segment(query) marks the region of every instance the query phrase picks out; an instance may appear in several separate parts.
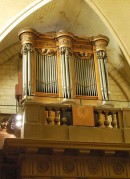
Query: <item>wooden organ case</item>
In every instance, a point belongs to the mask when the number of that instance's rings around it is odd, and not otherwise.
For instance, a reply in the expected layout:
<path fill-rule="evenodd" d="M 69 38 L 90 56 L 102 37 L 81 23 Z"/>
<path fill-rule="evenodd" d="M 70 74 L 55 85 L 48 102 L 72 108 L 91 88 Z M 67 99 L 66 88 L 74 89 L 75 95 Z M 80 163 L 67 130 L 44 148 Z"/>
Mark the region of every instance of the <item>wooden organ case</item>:
<path fill-rule="evenodd" d="M 42 34 L 30 28 L 23 28 L 19 33 L 19 37 L 21 41 L 22 45 L 23 63 L 23 73 L 22 77 L 23 95 L 24 97 L 33 95 L 38 96 L 44 96 L 73 99 L 79 98 L 86 99 L 92 99 L 107 100 L 109 99 L 107 74 L 106 67 L 106 61 L 107 57 L 106 50 L 109 40 L 106 36 L 101 35 L 90 37 L 79 37 L 70 32 L 63 31 L 46 33 Z"/>

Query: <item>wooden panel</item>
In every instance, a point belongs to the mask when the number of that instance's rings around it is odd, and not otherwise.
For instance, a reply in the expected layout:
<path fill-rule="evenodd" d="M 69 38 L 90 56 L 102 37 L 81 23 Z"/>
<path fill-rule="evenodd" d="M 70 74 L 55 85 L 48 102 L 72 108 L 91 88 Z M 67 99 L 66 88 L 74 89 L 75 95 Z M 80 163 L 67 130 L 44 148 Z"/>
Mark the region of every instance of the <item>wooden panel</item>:
<path fill-rule="evenodd" d="M 129 178 L 129 173 L 128 175 L 129 170 L 129 166 L 130 162 L 128 158 L 128 160 L 117 157 L 112 156 L 114 157 L 107 156 L 103 157 L 99 156 L 71 156 L 71 157 L 67 155 L 66 156 L 56 155 L 58 156 L 50 155 L 29 155 L 31 156 L 24 155 L 24 160 L 22 160 L 21 174 L 21 178 L 27 178 L 25 177 L 31 178 L 38 179 L 46 178 L 44 179 L 49 179 L 49 177 L 53 178 L 58 179 L 58 177 L 64 179 L 86 178 L 92 178 L 90 179 L 98 178 L 96 179 L 105 178 Z"/>
<path fill-rule="evenodd" d="M 73 121 L 73 125 L 81 125 L 90 126 L 94 126 L 94 116 L 93 107 L 89 106 L 73 106 L 72 109 Z"/>
<path fill-rule="evenodd" d="M 130 111 L 126 108 L 127 109 L 123 109 L 123 114 L 124 126 L 128 128 L 130 128 L 130 120 L 129 119 L 130 115 Z"/>

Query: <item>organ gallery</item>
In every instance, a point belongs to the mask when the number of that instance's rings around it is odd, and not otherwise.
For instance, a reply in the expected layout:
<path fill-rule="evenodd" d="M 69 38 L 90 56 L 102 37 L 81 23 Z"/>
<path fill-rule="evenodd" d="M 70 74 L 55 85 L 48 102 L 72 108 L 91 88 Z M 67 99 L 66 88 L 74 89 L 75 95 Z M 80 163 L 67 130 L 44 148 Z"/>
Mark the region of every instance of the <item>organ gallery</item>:
<path fill-rule="evenodd" d="M 21 44 L 22 76 L 17 86 L 21 92 L 19 102 L 19 109 L 22 116 L 21 125 L 19 131 L 20 135 L 15 139 L 5 139 L 3 150 L 4 155 L 0 159 L 1 168 L 0 179 L 6 179 L 10 178 L 19 179 L 58 179 L 67 179 L 86 178 L 90 179 L 121 178 L 130 178 L 129 139 L 128 140 L 129 131 L 127 131 L 129 124 L 128 117 L 130 112 L 126 109 L 115 108 L 112 106 L 103 106 L 103 102 L 109 102 L 110 97 L 107 67 L 108 56 L 107 55 L 107 48 L 109 41 L 108 37 L 100 35 L 89 37 L 76 36 L 75 34 L 62 30 L 56 32 L 40 33 L 33 29 L 29 28 L 23 28 L 18 33 Z M 123 119 L 126 119 L 125 123 Z"/>

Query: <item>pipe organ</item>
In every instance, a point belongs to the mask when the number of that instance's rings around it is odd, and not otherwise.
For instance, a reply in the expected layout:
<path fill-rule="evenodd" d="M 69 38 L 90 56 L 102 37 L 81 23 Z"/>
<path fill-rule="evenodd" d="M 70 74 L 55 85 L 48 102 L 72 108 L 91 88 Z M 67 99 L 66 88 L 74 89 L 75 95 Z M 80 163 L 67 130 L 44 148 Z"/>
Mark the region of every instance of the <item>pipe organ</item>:
<path fill-rule="evenodd" d="M 107 58 L 106 50 L 109 40 L 106 36 L 101 35 L 90 37 L 83 37 L 75 36 L 73 33 L 64 31 L 62 30 L 58 32 L 46 33 L 42 34 L 30 28 L 25 28 L 20 30 L 19 35 L 22 45 L 23 66 L 22 68 L 23 74 L 22 76 L 23 96 L 28 96 L 32 95 L 41 96 L 47 96 L 67 98 L 81 98 L 109 100 L 108 85 L 108 81 L 106 65 L 106 56 Z"/>

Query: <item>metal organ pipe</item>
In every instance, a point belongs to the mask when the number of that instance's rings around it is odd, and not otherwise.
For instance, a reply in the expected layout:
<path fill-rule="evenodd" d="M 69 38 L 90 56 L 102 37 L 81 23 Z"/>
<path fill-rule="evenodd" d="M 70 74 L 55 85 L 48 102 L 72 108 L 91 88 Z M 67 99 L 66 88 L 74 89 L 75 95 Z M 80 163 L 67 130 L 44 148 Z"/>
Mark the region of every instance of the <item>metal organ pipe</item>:
<path fill-rule="evenodd" d="M 85 81 L 86 77 L 85 73 L 86 75 L 85 62 L 85 58 L 82 63 L 83 68 L 82 66 L 83 74 L 83 80 L 84 78 L 83 83 L 83 89 L 84 87 L 83 95 L 85 95 L 86 91 L 86 83 L 85 85 L 86 81 L 86 79 Z"/>
<path fill-rule="evenodd" d="M 53 56 L 47 55 L 41 54 L 41 53 L 37 51 L 36 62 L 36 75 L 37 79 L 36 77 L 37 85 L 37 92 L 50 93 L 57 93 L 58 89 L 56 88 L 58 88 L 57 81 L 58 80 L 57 76 L 56 61 L 56 55 L 51 55 Z"/>
<path fill-rule="evenodd" d="M 99 59 L 98 59 L 99 73 L 100 77 L 101 87 L 102 96 L 103 100 L 105 99 L 103 89 L 103 76 L 102 72 L 101 63 Z"/>
<path fill-rule="evenodd" d="M 66 97 L 66 82 L 65 69 L 64 55 L 64 52 L 62 48 L 61 49 L 61 56 L 60 54 L 61 60 L 61 64 L 62 78 L 62 89 L 63 97 L 67 98 Z"/>
<path fill-rule="evenodd" d="M 64 57 L 65 63 L 65 68 L 66 82 L 66 93 L 68 94 L 66 94 L 68 98 L 71 98 L 71 92 L 70 79 L 70 72 L 69 68 L 70 70 L 69 65 L 69 60 L 70 60 L 68 55 L 65 53 L 65 57 L 64 55 L 65 59 Z"/>
<path fill-rule="evenodd" d="M 27 78 L 28 80 L 28 95 L 31 95 L 32 91 L 31 77 L 31 44 L 27 44 L 28 46 L 27 60 L 28 76 Z"/>
<path fill-rule="evenodd" d="M 93 85 L 92 83 L 93 87 L 93 96 L 97 96 L 97 93 L 96 82 L 95 69 L 94 63 L 94 59 L 92 59 L 92 73 Z"/>
<path fill-rule="evenodd" d="M 37 70 L 38 76 L 38 89 L 40 92 L 41 88 L 41 69 L 40 71 L 41 67 L 41 56 L 38 52 L 38 59 L 37 57 L 38 67 L 38 72 Z"/>
<path fill-rule="evenodd" d="M 52 75 L 53 68 L 52 61 L 54 61 L 54 56 L 50 57 L 50 93 L 52 93 L 52 92 L 53 80 L 54 82 Z"/>
<path fill-rule="evenodd" d="M 94 87 L 95 87 L 95 83 L 94 72 L 95 72 L 93 59 L 91 59 L 91 80 L 92 78 L 91 82 L 91 86 L 92 96 L 96 96 L 95 93 L 96 91 Z"/>
<path fill-rule="evenodd" d="M 108 85 L 108 74 L 106 68 L 107 70 L 106 63 L 106 59 L 104 60 L 103 61 L 105 73 L 106 85 L 106 93 L 108 97 L 109 100 L 109 98 Z"/>
<path fill-rule="evenodd" d="M 46 60 L 47 64 L 46 62 L 47 72 L 47 76 L 46 74 L 47 78 L 47 82 L 46 80 L 47 86 L 47 91 L 49 94 L 49 58 L 50 57 L 46 56 L 47 58 L 47 62 Z"/>
<path fill-rule="evenodd" d="M 86 74 L 87 86 L 86 85 L 87 89 L 87 96 L 90 96 L 90 61 L 88 60 L 86 60 L 86 65 L 85 63 L 86 70 Z"/>
<path fill-rule="evenodd" d="M 24 96 L 29 95 L 33 94 L 32 93 L 32 85 L 31 72 L 32 74 L 31 69 L 31 44 L 24 44 L 23 47 L 23 66 L 22 64 L 23 72 L 23 78 L 22 76 L 23 80 L 23 94 Z"/>
<path fill-rule="evenodd" d="M 80 84 L 79 86 L 80 81 L 80 77 L 78 72 L 79 70 L 79 61 L 76 56 L 74 62 L 75 60 L 75 70 L 76 74 L 75 72 L 76 78 L 76 83 L 77 89 L 76 90 L 77 94 L 80 94 Z"/>
<path fill-rule="evenodd" d="M 55 69 L 54 71 L 55 67 L 55 56 L 53 56 L 53 60 L 51 60 L 52 70 L 52 74 L 51 72 L 52 78 L 52 89 L 51 87 L 52 91 L 50 92 L 55 93 L 55 78 L 54 73 Z"/>
<path fill-rule="evenodd" d="M 20 30 L 18 34 L 19 36 L 19 38 L 22 44 L 23 52 L 23 66 L 22 64 L 23 72 L 23 94 L 24 96 L 29 95 L 33 94 L 32 93 L 32 71 L 31 66 L 32 68 L 31 61 L 32 59 L 31 58 L 32 48 L 34 45 L 37 32 L 34 29 L 26 27 L 26 28 Z"/>
<path fill-rule="evenodd" d="M 61 56 L 60 54 L 61 59 L 61 63 L 62 79 L 62 87 L 63 97 L 67 98 L 71 98 L 72 84 L 71 68 L 71 64 L 68 50 L 66 47 L 61 47 L 60 52 L 61 50 Z"/>
<path fill-rule="evenodd" d="M 70 88 L 69 86 L 70 99 L 72 96 L 72 70 L 71 63 L 71 59 L 68 55 L 67 58 L 68 56 L 68 60 L 69 72 L 69 82 Z"/>
<path fill-rule="evenodd" d="M 84 73 L 84 86 L 85 90 L 84 95 L 87 95 L 87 80 L 88 82 L 87 78 L 87 74 L 86 76 L 87 70 L 86 65 L 85 65 L 87 61 L 87 60 L 84 59 L 83 64 L 84 69 L 83 67 Z"/>
<path fill-rule="evenodd" d="M 85 59 L 78 58 L 75 54 L 74 59 L 75 69 L 75 73 L 76 79 L 75 77 L 76 83 L 76 95 L 94 96 L 97 96 L 96 79 L 95 75 L 94 60 L 92 57 L 89 59 L 87 59 L 83 58 Z"/>
<path fill-rule="evenodd" d="M 105 62 L 106 64 L 106 55 L 104 51 L 99 51 L 97 52 L 98 56 L 98 61 L 99 65 L 100 77 L 101 84 L 102 90 L 101 88 L 102 92 L 102 96 L 103 100 L 109 100 L 108 87 L 108 82 L 106 68 Z"/>
<path fill-rule="evenodd" d="M 22 81 L 23 85 L 22 83 L 23 87 L 23 95 L 26 96 L 27 94 L 27 87 L 26 80 L 27 82 L 26 77 L 26 63 L 27 59 L 26 61 L 27 56 L 27 52 L 25 46 L 24 45 L 23 54 L 22 69 Z"/>
<path fill-rule="evenodd" d="M 44 55 L 42 59 L 43 59 L 43 66 L 41 70 L 43 70 L 43 88 L 42 92 L 45 93 L 46 91 L 46 78 L 45 80 L 46 76 L 46 69 L 45 62 L 46 60 Z"/>
<path fill-rule="evenodd" d="M 80 96 L 82 92 L 81 81 L 81 69 L 80 60 L 77 61 L 79 61 L 78 66 L 79 64 L 79 73 L 80 71 L 79 76 L 79 94 Z"/>
<path fill-rule="evenodd" d="M 61 69 L 62 86 L 62 96 L 65 98 L 71 98 L 73 97 L 72 88 L 72 70 L 71 72 L 72 68 L 71 66 L 72 62 L 72 57 L 71 59 L 72 53 L 72 42 L 75 36 L 71 32 L 67 32 L 62 30 L 58 32 L 57 31 L 56 36 L 58 43 L 60 53 Z"/>
<path fill-rule="evenodd" d="M 108 37 L 101 35 L 97 36 L 96 35 L 93 39 L 93 43 L 94 42 L 97 55 L 98 61 L 99 70 L 100 82 L 101 86 L 102 100 L 109 100 L 108 87 L 108 81 L 106 67 L 106 56 L 107 58 L 106 52 L 106 48 L 109 42 L 109 41 Z"/>
<path fill-rule="evenodd" d="M 54 67 L 54 77 L 53 81 L 54 87 L 54 92 L 57 93 L 58 93 L 58 82 L 57 81 L 58 77 L 57 72 L 57 67 L 56 69 L 57 65 L 56 56 L 55 54 L 54 59 L 52 66 Z M 53 66 L 53 64 L 54 64 L 54 65 Z"/>

